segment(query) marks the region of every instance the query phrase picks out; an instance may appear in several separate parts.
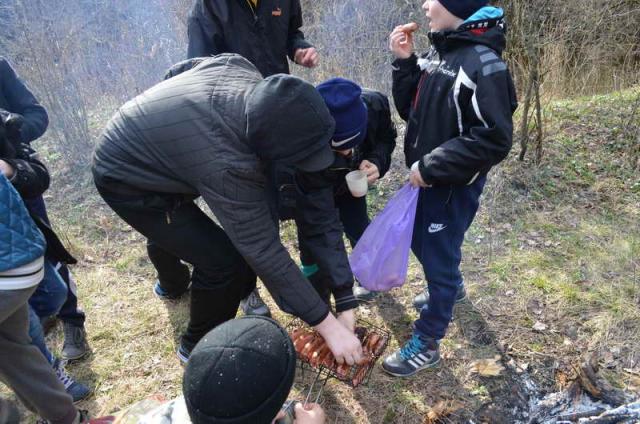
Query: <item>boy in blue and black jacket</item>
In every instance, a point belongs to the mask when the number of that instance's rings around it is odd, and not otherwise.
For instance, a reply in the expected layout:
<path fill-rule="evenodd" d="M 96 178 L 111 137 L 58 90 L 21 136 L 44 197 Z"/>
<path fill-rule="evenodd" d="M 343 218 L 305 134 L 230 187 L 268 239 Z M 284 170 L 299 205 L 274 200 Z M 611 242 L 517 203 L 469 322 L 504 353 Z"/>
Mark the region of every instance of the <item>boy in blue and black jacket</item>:
<path fill-rule="evenodd" d="M 410 183 L 421 188 L 411 248 L 423 266 L 428 285 L 427 290 L 414 299 L 414 305 L 420 312 L 412 338 L 400 349 L 386 359 L 383 365 L 385 371 L 395 376 L 410 376 L 422 369 L 434 366 L 439 360 L 439 342 L 445 335 L 452 316 L 454 304 L 465 296 L 462 276 L 459 268 L 464 235 L 474 219 L 489 170 L 507 157 L 512 145 L 512 116 L 517 106 L 516 94 L 510 74 L 501 56 L 506 44 L 503 10 L 487 6 L 488 0 L 427 0 L 423 6 L 429 19 L 431 47 L 429 52 L 419 58 L 413 52 L 413 33 L 417 28 L 416 23 L 396 27 L 390 36 L 390 47 L 396 58 L 393 64 L 393 97 L 400 116 L 408 123 L 405 138 L 405 154 L 407 166 L 411 167 Z"/>

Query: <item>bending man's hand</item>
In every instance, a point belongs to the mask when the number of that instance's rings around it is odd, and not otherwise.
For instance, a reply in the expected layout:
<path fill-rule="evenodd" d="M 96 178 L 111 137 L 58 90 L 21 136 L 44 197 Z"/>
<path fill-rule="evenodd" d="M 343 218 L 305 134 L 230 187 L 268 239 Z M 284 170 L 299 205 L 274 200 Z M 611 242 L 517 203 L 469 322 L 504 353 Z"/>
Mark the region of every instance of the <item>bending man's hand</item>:
<path fill-rule="evenodd" d="M 325 320 L 315 327 L 327 343 L 336 360 L 340 364 L 346 363 L 352 365 L 361 363 L 363 359 L 363 352 L 361 344 L 359 340 L 352 331 L 350 331 L 330 313 Z"/>

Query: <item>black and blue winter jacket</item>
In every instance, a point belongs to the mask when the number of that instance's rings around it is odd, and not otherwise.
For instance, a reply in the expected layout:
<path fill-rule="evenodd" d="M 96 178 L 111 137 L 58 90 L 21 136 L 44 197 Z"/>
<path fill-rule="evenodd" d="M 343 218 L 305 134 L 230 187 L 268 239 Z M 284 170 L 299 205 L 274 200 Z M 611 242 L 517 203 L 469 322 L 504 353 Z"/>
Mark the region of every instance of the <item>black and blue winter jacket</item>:
<path fill-rule="evenodd" d="M 419 168 L 424 181 L 431 185 L 454 184 L 462 185 L 471 183 L 506 158 L 512 146 L 513 121 L 512 116 L 517 106 L 516 94 L 510 73 L 501 55 L 506 46 L 504 16 L 501 8 L 485 7 L 472 16 L 458 30 L 429 33 L 432 49 L 420 58 L 414 55 L 409 58 L 396 60 L 393 65 L 393 97 L 400 116 L 408 123 L 405 138 L 405 155 L 407 167 L 419 160 Z"/>

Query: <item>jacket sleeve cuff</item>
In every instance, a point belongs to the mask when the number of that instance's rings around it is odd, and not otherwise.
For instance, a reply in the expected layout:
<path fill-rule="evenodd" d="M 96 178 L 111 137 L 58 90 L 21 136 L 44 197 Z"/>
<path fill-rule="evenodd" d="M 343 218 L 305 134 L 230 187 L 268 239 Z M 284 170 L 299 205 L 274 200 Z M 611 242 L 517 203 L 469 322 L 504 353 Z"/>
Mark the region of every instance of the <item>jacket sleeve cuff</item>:
<path fill-rule="evenodd" d="M 371 156 L 367 158 L 364 159 L 367 160 L 373 164 L 378 168 L 379 175 L 379 179 L 381 179 L 387 173 L 388 169 L 388 168 L 383 169 L 382 165 L 381 164 L 381 160 L 377 157 L 379 156 Z"/>
<path fill-rule="evenodd" d="M 428 170 L 426 164 L 430 159 L 428 155 L 424 157 L 419 161 L 418 168 L 419 170 L 423 180 L 428 186 L 432 186 L 435 185 L 435 182 L 431 177 L 428 172 Z"/>
<path fill-rule="evenodd" d="M 394 60 L 392 64 L 393 68 L 399 70 L 405 70 L 414 68 L 418 66 L 418 58 L 416 54 L 412 54 L 409 58 L 404 59 L 400 59 L 400 58 Z"/>
<path fill-rule="evenodd" d="M 305 49 L 309 48 L 314 47 L 310 42 L 303 38 L 298 38 L 294 40 L 291 43 L 289 50 L 288 55 L 291 61 L 295 63 L 295 54 L 298 49 Z"/>
<path fill-rule="evenodd" d="M 357 308 L 359 305 L 359 303 L 353 294 L 352 286 L 338 289 L 334 290 L 333 291 L 336 312 L 338 313 Z"/>
<path fill-rule="evenodd" d="M 320 302 L 318 307 L 314 308 L 303 315 L 299 317 L 310 326 L 313 327 L 319 325 L 329 315 L 330 311 L 329 306 L 322 302 Z"/>

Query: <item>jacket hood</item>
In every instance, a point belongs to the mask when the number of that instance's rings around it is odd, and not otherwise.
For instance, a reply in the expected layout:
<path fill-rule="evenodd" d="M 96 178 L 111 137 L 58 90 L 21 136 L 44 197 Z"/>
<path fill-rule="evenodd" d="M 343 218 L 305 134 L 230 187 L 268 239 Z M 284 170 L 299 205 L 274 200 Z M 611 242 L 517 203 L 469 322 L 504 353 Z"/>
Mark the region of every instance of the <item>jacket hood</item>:
<path fill-rule="evenodd" d="M 429 33 L 429 38 L 436 49 L 440 52 L 446 52 L 468 44 L 479 44 L 487 46 L 500 54 L 505 50 L 506 44 L 506 24 L 503 9 L 491 6 L 487 6 L 478 10 L 475 14 L 470 17 L 456 30 Z"/>
<path fill-rule="evenodd" d="M 328 167 L 331 163 L 325 163 L 328 157 L 334 157 L 328 144 L 334 132 L 335 124 L 322 98 L 314 86 L 294 76 L 279 74 L 267 78 L 257 84 L 248 97 L 245 110 L 247 120 L 246 135 L 250 145 L 260 158 L 267 161 L 296 165 L 306 161 L 311 157 L 321 158 L 316 160 L 312 167 L 322 169 Z"/>

